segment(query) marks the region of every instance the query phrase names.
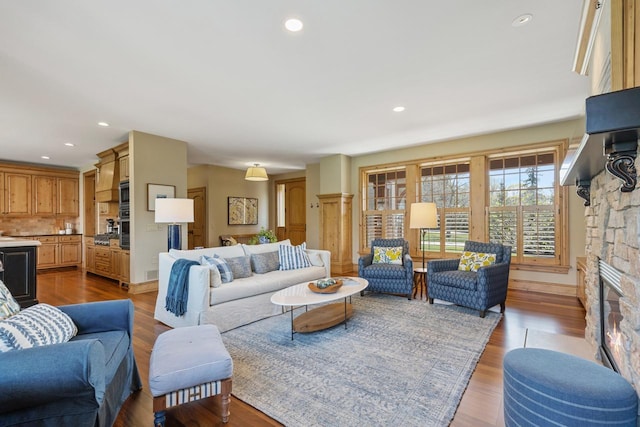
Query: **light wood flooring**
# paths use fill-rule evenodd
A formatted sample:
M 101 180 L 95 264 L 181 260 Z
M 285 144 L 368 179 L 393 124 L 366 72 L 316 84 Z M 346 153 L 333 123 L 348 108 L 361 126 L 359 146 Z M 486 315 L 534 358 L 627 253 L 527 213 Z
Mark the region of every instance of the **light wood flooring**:
M 584 336 L 585 312 L 577 298 L 513 290 L 509 291 L 505 315 L 493 333 L 464 394 L 451 426 L 502 426 L 502 359 L 506 352 L 514 348 L 523 347 L 528 333 L 535 331 L 538 343 L 548 342 L 554 345 L 566 341 L 570 346 Z M 133 343 L 138 366 L 143 382 L 143 389 L 130 397 L 123 407 L 115 425 L 121 427 L 153 426 L 152 399 L 148 389 L 148 372 L 150 352 L 156 337 L 170 328 L 152 319 L 157 292 L 133 295 L 118 287 L 116 282 L 85 273 L 81 270 L 70 269 L 38 273 L 38 299 L 53 306 L 93 301 L 129 298 L 135 303 L 134 339 Z M 231 403 L 231 415 L 228 424 L 223 424 L 219 415 L 219 396 L 172 409 L 167 413 L 167 426 L 276 426 L 281 425 L 254 408 L 233 397 Z M 428 304 L 424 299 L 410 302 Z

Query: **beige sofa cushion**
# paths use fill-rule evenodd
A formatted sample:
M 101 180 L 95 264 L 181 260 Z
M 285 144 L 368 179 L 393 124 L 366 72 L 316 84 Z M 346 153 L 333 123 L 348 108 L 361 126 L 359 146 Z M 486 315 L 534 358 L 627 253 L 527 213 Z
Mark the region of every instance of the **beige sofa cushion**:
M 246 255 L 240 244 L 232 246 L 218 247 L 191 250 L 180 250 L 172 249 L 169 251 L 170 255 L 177 259 L 182 258 L 200 262 L 200 257 L 204 255 L 212 257 L 216 254 L 223 258 L 230 258 L 244 256 Z
M 315 267 L 311 267 L 294 270 L 282 271 L 274 271 L 264 274 L 254 274 L 250 277 L 235 280 L 231 282 L 221 284 L 221 286 L 216 288 L 211 288 L 210 297 L 210 305 L 214 305 L 229 301 L 265 293 L 277 291 L 293 285 L 309 281 L 314 281 L 319 277 L 323 277 L 325 272 L 324 267 Z
M 273 243 L 261 244 L 255 245 L 251 245 L 243 244 L 241 245 L 246 255 L 265 253 L 266 252 L 278 251 L 278 247 L 281 245 L 292 245 L 289 239 Z

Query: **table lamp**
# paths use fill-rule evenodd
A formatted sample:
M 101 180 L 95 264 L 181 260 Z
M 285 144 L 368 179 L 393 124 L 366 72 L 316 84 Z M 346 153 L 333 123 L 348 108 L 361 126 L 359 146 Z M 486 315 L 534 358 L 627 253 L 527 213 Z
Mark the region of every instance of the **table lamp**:
M 425 229 L 436 228 L 438 227 L 437 208 L 435 203 L 430 203 L 423 202 L 419 203 L 414 203 L 411 205 L 410 216 L 410 222 L 409 229 L 420 229 L 420 239 L 419 243 L 422 251 L 422 268 L 425 269 L 425 254 L 423 242 L 424 240 L 424 233 Z
M 168 198 L 159 198 L 155 200 L 155 223 L 168 223 L 168 249 L 182 249 L 181 238 L 181 227 L 180 223 L 185 223 L 194 222 L 194 204 L 192 199 Z

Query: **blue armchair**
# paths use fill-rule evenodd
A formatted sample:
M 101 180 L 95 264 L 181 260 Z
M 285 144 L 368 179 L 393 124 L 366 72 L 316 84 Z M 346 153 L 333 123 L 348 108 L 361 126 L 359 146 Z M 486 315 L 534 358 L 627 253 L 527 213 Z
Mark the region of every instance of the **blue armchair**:
M 0 353 L 0 366 L 2 370 L 0 377 L 0 425 L 61 426 L 112 426 L 122 405 L 131 393 L 142 387 L 132 347 L 134 308 L 131 300 L 116 300 L 57 307 L 71 317 L 78 329 L 78 334 L 68 342 Z
M 374 239 L 371 244 L 371 253 L 363 256 L 359 258 L 358 267 L 358 275 L 369 282 L 367 291 L 381 292 L 406 295 L 410 301 L 412 299 L 413 277 L 413 264 L 411 256 L 409 254 L 408 242 L 403 239 Z M 402 247 L 402 264 L 373 263 L 374 247 Z M 363 291 L 360 295 L 364 295 Z
M 485 317 L 486 310 L 500 303 L 501 312 L 504 312 L 507 293 L 510 263 L 511 259 L 511 246 L 494 243 L 486 243 L 470 241 L 466 241 L 464 251 L 496 254 L 496 261 L 493 265 L 481 267 L 475 272 L 458 270 L 459 259 L 434 260 L 427 263 L 428 300 L 432 305 L 434 298 L 440 299 L 480 311 L 480 317 Z

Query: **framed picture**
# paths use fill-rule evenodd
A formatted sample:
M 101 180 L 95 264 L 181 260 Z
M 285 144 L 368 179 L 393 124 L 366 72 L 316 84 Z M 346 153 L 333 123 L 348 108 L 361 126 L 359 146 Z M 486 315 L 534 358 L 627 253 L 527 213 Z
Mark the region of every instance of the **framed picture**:
M 254 225 L 258 224 L 258 198 L 234 197 L 228 197 L 228 225 Z
M 155 211 L 155 200 L 159 198 L 175 198 L 175 186 L 171 185 L 153 184 L 149 183 L 147 186 L 148 199 L 147 204 L 147 211 Z

